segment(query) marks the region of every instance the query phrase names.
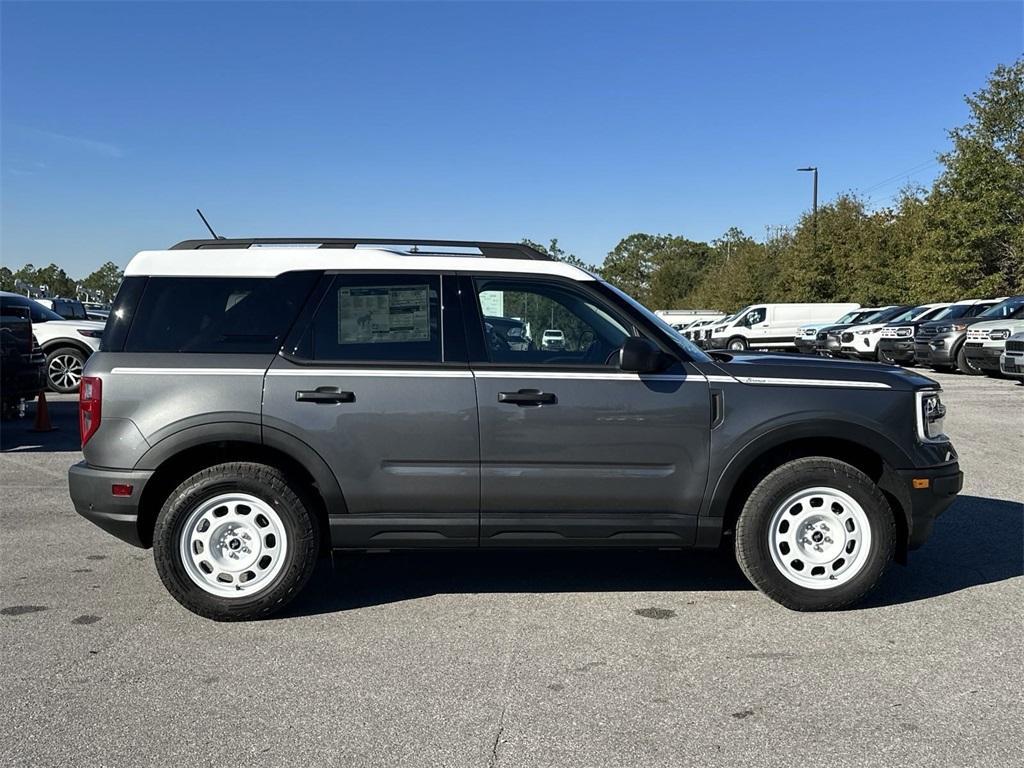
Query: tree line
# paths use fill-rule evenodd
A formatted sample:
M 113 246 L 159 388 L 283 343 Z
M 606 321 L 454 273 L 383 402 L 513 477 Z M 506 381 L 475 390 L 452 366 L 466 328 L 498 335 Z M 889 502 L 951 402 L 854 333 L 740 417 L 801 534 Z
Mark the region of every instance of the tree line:
M 60 297 L 107 302 L 111 301 L 116 293 L 123 276 L 123 270 L 112 262 L 108 262 L 81 280 L 72 279 L 64 269 L 52 263 L 45 267 L 37 268 L 30 263 L 13 272 L 7 266 L 0 266 L 0 290 L 15 292 L 40 297 L 44 292 L 47 297 Z
M 621 240 L 598 267 L 564 251 L 554 238 L 547 246 L 524 240 L 543 252 L 601 275 L 651 308 L 707 308 L 731 311 L 754 302 L 858 302 L 864 305 L 914 303 L 1024 293 L 1024 58 L 995 69 L 982 89 L 965 98 L 971 115 L 966 123 L 949 131 L 952 147 L 937 158 L 943 168 L 930 189 L 907 186 L 890 206 L 875 210 L 856 194 L 843 194 L 819 207 L 816 223 L 807 211 L 791 231 L 760 242 L 735 227 L 709 243 L 679 235 L 635 233 Z M 49 295 L 75 296 L 82 293 L 111 300 L 122 277 L 122 270 L 110 261 L 78 282 L 55 264 L 39 269 L 30 264 L 15 272 L 0 266 L 0 289 L 17 291 L 19 286 L 46 287 Z
M 967 123 L 949 131 L 952 147 L 937 158 L 943 168 L 931 188 L 906 187 L 892 205 L 876 210 L 856 194 L 844 194 L 818 208 L 817 225 L 808 211 L 790 232 L 761 242 L 734 227 L 710 243 L 671 234 L 633 234 L 618 242 L 600 266 L 590 266 L 559 248 L 557 240 L 539 249 L 592 270 L 652 308 L 710 308 L 731 311 L 755 302 L 858 302 L 864 305 L 926 302 L 1024 293 L 1024 58 L 1011 65 L 1001 65 L 992 72 L 985 87 L 965 99 L 971 113 Z

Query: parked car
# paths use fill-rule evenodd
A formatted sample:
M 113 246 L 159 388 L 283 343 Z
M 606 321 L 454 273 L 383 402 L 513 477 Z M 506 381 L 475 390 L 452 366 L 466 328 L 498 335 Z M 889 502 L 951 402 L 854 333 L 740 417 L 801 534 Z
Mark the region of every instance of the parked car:
M 1000 369 L 1003 375 L 1011 377 L 1024 379 L 1024 332 L 1019 332 L 1009 337 L 1006 342 L 1005 349 L 1000 358 Z
M 64 298 L 34 298 L 39 304 L 59 315 L 64 319 L 69 320 L 84 320 L 89 319 L 87 310 L 82 302 L 76 299 Z
M 932 367 L 936 370 L 949 369 L 953 368 L 968 326 L 982 313 L 1004 301 L 1006 297 L 995 299 L 974 299 L 955 302 L 931 320 L 920 324 L 914 338 L 914 360 L 919 365 Z
M 847 303 L 813 304 L 767 304 L 751 305 L 739 311 L 731 321 L 718 324 L 713 328 L 707 346 L 712 349 L 727 349 L 739 351 L 751 348 L 762 349 L 793 349 L 797 328 L 809 324 L 829 324 L 846 314 L 860 308 L 859 304 Z
M 680 331 L 684 330 L 695 323 L 701 321 L 717 321 L 725 317 L 725 313 L 714 310 L 700 309 L 692 310 L 687 309 L 683 310 L 658 310 L 654 313 L 668 324 Z
M 939 370 L 955 367 L 963 373 L 970 375 L 981 375 L 985 371 L 972 360 L 968 358 L 966 345 L 968 331 L 974 326 L 995 320 L 1016 318 L 1024 315 L 1024 296 L 1014 296 L 1007 298 L 974 317 L 962 317 L 951 322 L 940 321 L 934 326 L 926 323 L 921 329 L 922 340 L 929 346 L 928 363 L 933 369 Z
M 563 331 L 558 329 L 548 329 L 543 332 L 542 337 L 542 346 L 544 349 L 557 350 L 565 349 L 565 336 Z
M 526 324 L 520 319 L 490 316 L 484 316 L 485 333 L 495 335 L 494 343 L 503 343 L 513 350 L 526 350 L 532 348 L 532 340 L 528 337 Z
M 963 349 L 966 359 L 966 368 L 971 369 L 971 373 L 980 371 L 989 375 L 1000 375 L 1000 359 L 1005 348 L 1006 341 L 1012 336 L 1024 330 L 1024 303 L 1012 315 L 1001 319 L 986 320 L 975 324 L 968 328 L 966 340 Z
M 11 308 L 23 308 L 28 310 L 33 324 L 33 331 L 46 357 L 46 378 L 49 389 L 62 393 L 77 392 L 85 362 L 99 347 L 105 323 L 86 320 L 67 320 L 36 301 L 14 293 L 0 292 L 0 308 L 5 314 Z
M 153 548 L 158 574 L 173 597 L 196 614 L 227 621 L 265 616 L 283 608 L 310 578 L 320 548 L 544 547 L 714 548 L 733 537 L 740 566 L 759 590 L 798 611 L 837 609 L 855 602 L 878 582 L 890 561 L 925 542 L 936 516 L 952 503 L 962 483 L 956 452 L 944 432 L 939 384 L 909 370 L 789 355 L 704 353 L 633 299 L 590 273 L 548 258 L 528 245 L 435 241 L 398 247 L 390 237 L 387 250 L 353 247 L 365 240 L 316 240 L 317 248 L 259 247 L 261 240 L 188 241 L 168 251 L 141 252 L 129 262 L 100 351 L 89 359 L 80 392 L 80 422 L 84 461 L 69 469 L 70 496 L 78 513 L 131 544 Z M 587 344 L 570 350 L 513 350 L 485 335 L 480 296 L 503 295 L 488 306 L 510 306 L 509 291 L 543 318 L 557 311 Z M 251 247 L 243 259 L 229 251 Z
M 819 329 L 815 341 L 815 352 L 820 355 L 830 357 L 841 357 L 842 340 L 841 339 L 843 332 L 852 327 L 870 323 L 885 323 L 905 310 L 904 306 L 889 305 L 884 307 L 863 309 L 864 315 L 858 315 L 853 321 L 843 324 L 836 324 Z
M 22 401 L 35 398 L 45 386 L 44 372 L 45 366 L 44 357 L 32 332 L 32 324 L 29 309 L 24 307 L 4 306 L 0 311 L 0 416 L 7 418 L 19 413 Z
M 803 326 L 797 330 L 797 334 L 794 338 L 794 343 L 799 353 L 812 354 L 819 352 L 817 348 L 818 334 L 827 329 L 838 329 L 862 322 L 877 312 L 880 308 L 861 308 L 847 313 L 833 323 L 819 323 Z
M 950 303 L 935 303 L 920 306 L 903 317 L 892 321 L 882 328 L 876 346 L 876 355 L 879 362 L 890 364 L 913 364 L 915 359 L 914 338 L 918 328 L 921 324 L 938 317 L 951 306 Z
M 895 321 L 906 322 L 915 311 L 923 312 L 926 308 L 903 305 L 896 308 L 896 312 L 883 313 L 877 318 L 866 323 L 849 327 L 840 333 L 840 354 L 847 358 L 873 361 L 878 359 L 876 347 L 881 334 L 881 330 L 889 323 Z

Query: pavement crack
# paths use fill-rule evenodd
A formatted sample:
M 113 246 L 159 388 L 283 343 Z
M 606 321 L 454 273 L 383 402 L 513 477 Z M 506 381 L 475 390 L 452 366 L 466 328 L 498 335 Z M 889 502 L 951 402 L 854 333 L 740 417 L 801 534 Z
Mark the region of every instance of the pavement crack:
M 499 745 L 504 729 L 504 721 L 507 708 L 507 701 L 502 708 L 492 745 L 490 757 L 488 764 L 488 768 L 493 768 L 497 765 Z

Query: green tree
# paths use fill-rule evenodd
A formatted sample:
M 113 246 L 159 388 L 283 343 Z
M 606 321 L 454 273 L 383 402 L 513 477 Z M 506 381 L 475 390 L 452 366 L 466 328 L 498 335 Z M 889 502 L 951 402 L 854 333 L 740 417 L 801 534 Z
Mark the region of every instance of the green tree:
M 45 291 L 48 296 L 75 297 L 77 293 L 76 282 L 60 267 L 52 263 L 46 267 L 34 271 L 33 288 L 42 291 L 45 287 Z
M 7 291 L 15 291 L 14 274 L 7 266 L 0 266 L 0 290 Z
M 953 149 L 939 157 L 947 168 L 936 181 L 928 200 L 927 235 L 917 258 L 932 266 L 920 289 L 936 298 L 990 295 L 1020 291 L 1024 286 L 1024 61 L 1023 57 L 1011 65 L 997 67 L 984 88 L 965 99 L 971 114 L 967 123 L 950 131 Z
M 588 264 L 574 254 L 566 253 L 558 244 L 558 238 L 552 238 L 549 245 L 545 246 L 525 238 L 521 242 L 526 245 L 530 246 L 544 254 L 552 257 L 558 260 L 591 272 L 596 272 L 596 267 Z
M 123 270 L 112 262 L 108 261 L 80 282 L 82 289 L 89 297 L 108 302 L 113 300 L 123 278 Z

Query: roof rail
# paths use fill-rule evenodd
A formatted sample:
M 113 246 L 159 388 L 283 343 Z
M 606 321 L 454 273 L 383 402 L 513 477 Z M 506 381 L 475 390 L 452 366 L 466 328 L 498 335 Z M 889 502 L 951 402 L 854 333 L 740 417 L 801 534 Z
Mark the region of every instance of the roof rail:
M 316 245 L 322 248 L 350 249 L 362 245 L 393 245 L 410 246 L 410 253 L 438 255 L 454 255 L 441 252 L 420 250 L 420 245 L 432 248 L 458 247 L 463 248 L 478 248 L 484 257 L 541 260 L 554 260 L 551 256 L 545 254 L 533 247 L 522 243 L 398 238 L 397 238 L 229 238 L 225 239 L 199 239 L 182 241 L 172 246 L 169 250 L 232 249 L 243 249 L 251 246 L 294 245 Z

